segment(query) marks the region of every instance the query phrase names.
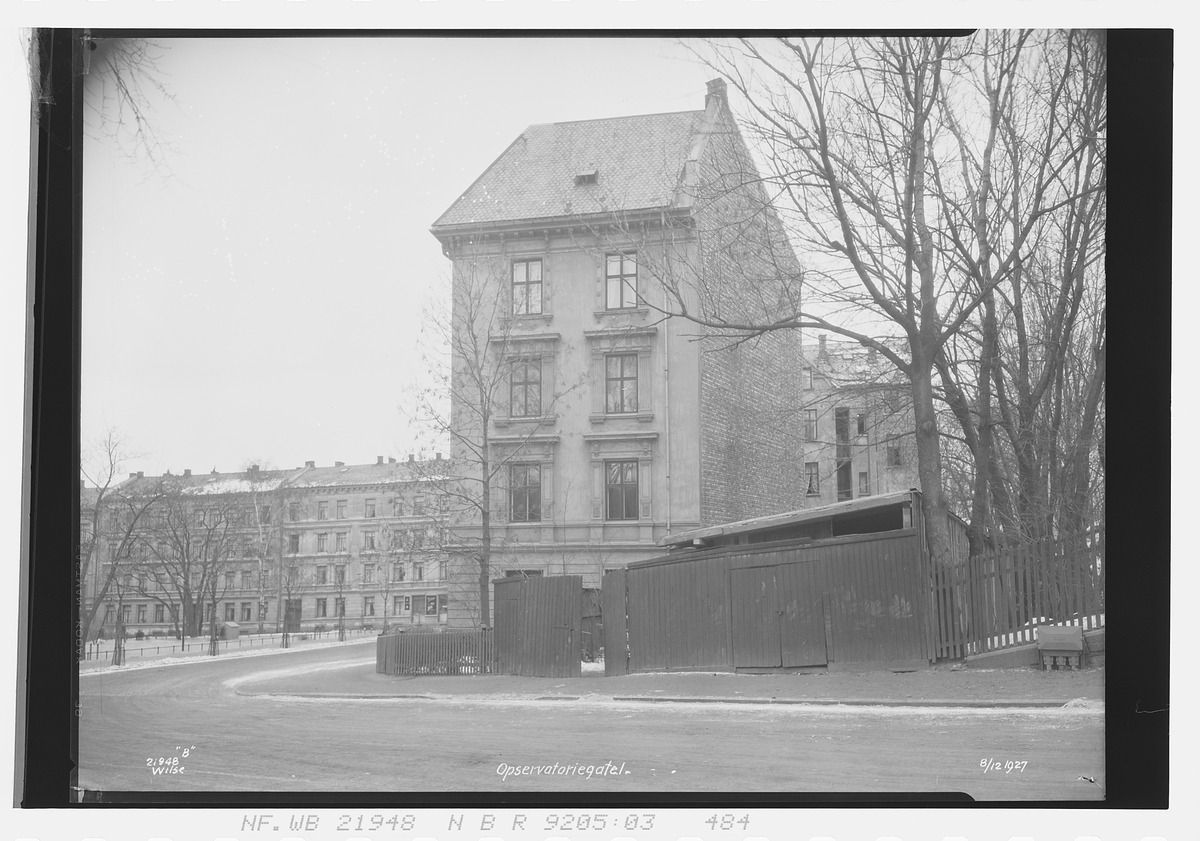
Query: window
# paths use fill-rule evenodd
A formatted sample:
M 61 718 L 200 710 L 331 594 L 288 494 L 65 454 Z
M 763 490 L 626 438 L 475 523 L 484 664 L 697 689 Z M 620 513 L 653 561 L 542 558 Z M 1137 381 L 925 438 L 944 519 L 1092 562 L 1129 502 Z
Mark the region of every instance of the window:
M 399 517 L 404 516 L 404 508 L 403 501 L 398 498 L 393 500 L 393 517 Z
M 448 565 L 446 559 L 439 560 L 438 569 L 438 577 L 444 581 L 447 577 Z
M 438 612 L 438 601 L 436 595 L 429 595 L 425 597 L 426 604 L 425 613 L 428 616 L 436 616 Z
M 903 461 L 901 449 L 898 445 L 892 445 L 887 447 L 887 465 L 890 467 L 899 467 L 903 465 Z
M 403 597 L 399 596 L 395 596 L 393 599 L 393 615 L 399 615 L 402 610 L 403 601 Z
M 300 550 L 300 534 L 292 534 L 288 536 L 288 552 L 291 554 L 297 554 Z
M 423 531 L 417 530 L 412 533 L 412 546 L 413 550 L 422 548 L 424 543 L 425 534 Z
M 140 623 L 145 623 L 147 615 L 147 605 L 141 604 L 137 606 L 137 613 L 138 619 L 136 620 Z
M 346 569 L 345 565 L 337 565 L 335 568 L 335 584 L 342 584 L 346 583 L 346 578 L 345 573 Z
M 364 564 L 363 569 L 363 583 L 368 584 L 373 584 L 375 575 L 375 564 Z
M 372 498 L 368 498 L 365 502 L 365 517 L 370 518 L 374 518 L 377 516 L 376 511 L 376 500 Z
M 870 495 L 869 481 L 867 472 L 859 472 L 858 477 L 858 493 L 860 497 Z
M 540 507 L 541 499 L 540 484 L 540 464 L 514 464 L 509 467 L 510 491 L 510 519 L 514 522 L 537 522 L 541 520 Z
M 264 569 L 262 572 L 262 586 L 265 590 L 270 587 L 271 575 L 271 569 Z
M 424 580 L 423 571 L 423 564 L 419 563 L 413 563 L 414 576 L 414 580 L 419 581 Z
M 126 624 L 130 623 L 131 619 L 131 606 L 125 605 L 122 610 L 122 622 Z M 209 609 L 209 620 L 211 621 L 212 608 L 210 604 Z
M 608 254 L 606 258 L 606 309 L 612 310 L 636 308 L 638 303 L 637 292 L 637 266 L 635 254 Z
M 247 622 L 251 621 L 252 615 L 250 602 L 243 602 L 241 605 L 241 622 Z
M 318 565 L 316 568 L 316 584 L 324 584 L 328 583 L 327 567 L 324 565 Z
M 155 623 L 160 623 L 164 622 L 164 606 L 160 604 L 156 605 L 155 604 L 154 619 Z
M 318 504 L 317 520 L 324 520 L 328 519 L 328 501 L 320 501 Z
M 299 519 L 299 503 L 295 502 L 291 502 L 289 505 L 289 520 L 294 522 Z
M 114 618 L 114 608 L 111 606 L 107 606 L 106 609 L 104 624 L 113 624 Z
M 339 552 L 343 552 L 347 551 L 347 532 L 340 532 L 335 534 L 335 551 Z
M 328 533 L 319 533 L 317 536 L 317 542 L 318 544 L 317 549 L 318 553 L 328 553 Z
M 374 597 L 364 597 L 363 602 L 363 616 L 375 616 L 374 603 Z
M 512 278 L 513 315 L 530 315 L 542 313 L 542 261 L 539 259 L 514 261 Z
M 606 520 L 638 520 L 638 462 L 633 460 L 627 461 L 611 461 L 605 463 L 606 473 Z
M 806 409 L 804 412 L 804 436 L 806 440 L 817 440 L 818 433 L 817 418 L 817 410 L 813 409 Z
M 820 492 L 819 469 L 819 463 L 815 462 L 806 462 L 805 469 L 806 495 L 813 496 L 819 496 Z
M 253 572 L 248 570 L 243 570 L 241 573 L 241 589 L 249 589 L 253 587 Z
M 227 572 L 224 574 L 225 588 L 228 589 L 233 589 L 235 586 L 235 572 Z
M 327 616 L 327 598 L 316 598 L 316 617 L 322 618 Z
M 541 415 L 541 359 L 512 361 L 510 368 L 510 408 L 509 412 L 511 417 L 537 417 Z
M 802 384 L 804 389 L 809 390 L 814 389 L 813 368 L 807 367 L 802 370 Z
M 404 567 L 402 563 L 393 563 L 392 568 L 392 582 L 401 582 L 405 579 Z
M 226 603 L 224 606 L 224 620 L 230 622 L 234 621 L 236 614 L 236 607 L 235 603 Z
M 606 412 L 610 414 L 619 413 L 633 413 L 638 411 L 637 386 L 637 368 L 638 358 L 637 354 L 616 354 L 605 356 Z
M 335 599 L 335 609 L 337 617 L 345 617 L 345 599 L 340 597 Z
M 259 523 L 266 524 L 270 522 L 271 514 L 271 506 L 267 505 L 263 505 L 260 509 L 259 515 L 260 513 Z
M 865 413 L 859 413 L 857 416 L 857 427 L 856 434 L 860 436 L 866 435 L 867 417 Z
M 346 510 L 347 500 L 336 500 L 336 518 L 343 519 L 346 517 Z
M 425 508 L 425 498 L 422 496 L 417 496 L 413 498 L 412 515 L 420 515 L 424 514 Z
M 375 551 L 376 547 L 376 533 L 373 531 L 367 531 L 362 534 L 363 540 L 363 550 L 368 551 Z

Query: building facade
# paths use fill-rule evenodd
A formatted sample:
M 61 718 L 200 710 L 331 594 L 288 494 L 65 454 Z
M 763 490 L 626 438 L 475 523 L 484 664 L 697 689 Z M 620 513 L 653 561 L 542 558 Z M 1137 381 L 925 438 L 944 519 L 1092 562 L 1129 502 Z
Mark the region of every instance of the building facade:
M 237 622 L 246 632 L 311 631 L 337 627 L 366 628 L 401 625 L 445 625 L 448 616 L 445 568 L 438 550 L 440 498 L 433 479 L 444 463 L 440 456 L 432 461 L 377 459 L 376 464 L 318 467 L 312 462 L 292 470 L 249 470 L 239 473 L 132 475 L 111 491 L 104 511 L 87 510 L 95 489 L 80 488 L 87 523 L 95 516 L 101 524 L 96 551 L 82 587 L 85 605 L 99 598 L 101 605 L 89 634 L 113 635 L 120 623 L 128 634 L 208 634 L 213 622 Z M 146 508 L 136 524 L 122 554 L 120 537 L 128 528 L 129 511 Z
M 906 384 L 887 360 L 855 343 L 830 341 L 822 334 L 815 343 L 804 343 L 801 361 L 801 390 L 799 402 L 805 484 L 802 507 L 809 508 L 837 502 L 919 488 L 910 394 Z
M 476 622 L 482 511 L 489 512 L 492 577 L 516 574 L 581 574 L 587 587 L 598 587 L 603 571 L 656 555 L 660 539 L 673 531 L 792 509 L 804 498 L 803 443 L 796 407 L 802 398 L 797 331 L 779 331 L 742 343 L 707 336 L 684 318 L 664 318 L 665 313 L 696 305 L 736 315 L 781 274 L 799 277 L 799 267 L 759 181 L 746 177 L 753 165 L 727 105 L 723 83 L 710 83 L 704 111 L 530 126 L 431 228 L 453 266 L 452 456 L 456 477 L 487 492 L 450 537 L 461 548 L 452 564 L 451 622 Z

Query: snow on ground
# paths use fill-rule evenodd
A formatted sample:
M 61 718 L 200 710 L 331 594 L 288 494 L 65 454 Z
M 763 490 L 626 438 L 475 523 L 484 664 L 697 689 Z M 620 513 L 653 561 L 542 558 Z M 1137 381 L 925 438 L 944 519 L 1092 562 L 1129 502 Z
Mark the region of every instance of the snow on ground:
M 128 671 L 191 663 L 213 663 L 224 659 L 257 656 L 276 653 L 286 654 L 318 648 L 353 645 L 372 641 L 375 637 L 359 637 L 341 642 L 336 640 L 307 642 L 299 640 L 287 649 L 267 646 L 222 651 L 216 658 L 202 651 L 174 656 L 160 656 L 148 655 L 119 666 L 113 666 L 106 661 L 100 660 L 83 661 L 80 665 L 80 676 L 95 674 L 109 674 L 119 671 Z

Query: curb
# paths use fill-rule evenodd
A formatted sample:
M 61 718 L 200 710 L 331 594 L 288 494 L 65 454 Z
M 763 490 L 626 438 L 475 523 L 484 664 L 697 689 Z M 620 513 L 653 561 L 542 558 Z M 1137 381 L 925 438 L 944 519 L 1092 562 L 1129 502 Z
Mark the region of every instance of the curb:
M 1034 700 L 984 701 L 973 699 L 956 700 L 940 699 L 933 700 L 919 699 L 821 699 L 693 697 L 633 696 L 613 696 L 612 701 L 664 703 L 718 703 L 772 705 L 851 706 L 926 707 L 945 708 L 949 707 L 988 708 L 1062 708 L 1071 702 L 1067 701 Z
M 889 707 L 1019 709 L 1061 709 L 1069 706 L 1072 701 L 1038 700 L 984 701 L 976 700 L 848 699 L 734 698 L 724 697 L 592 696 L 589 700 L 642 703 L 773 705 L 841 707 Z M 357 693 L 263 692 L 244 691 L 235 688 L 235 694 L 252 697 L 362 700 L 406 700 L 486 702 L 490 700 L 556 702 L 570 702 L 582 700 L 581 696 L 562 695 L 554 696 L 507 696 L 501 699 L 488 695 L 456 695 L 402 694 L 392 695 Z

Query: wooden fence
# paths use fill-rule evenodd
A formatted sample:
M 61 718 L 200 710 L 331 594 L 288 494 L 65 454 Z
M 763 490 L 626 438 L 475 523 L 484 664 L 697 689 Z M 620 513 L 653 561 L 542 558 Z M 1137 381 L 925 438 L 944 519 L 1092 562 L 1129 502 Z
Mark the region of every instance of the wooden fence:
M 1076 625 L 1088 629 L 1104 626 L 1104 529 L 1096 529 L 1081 534 L 1008 547 L 997 553 L 974 557 L 948 567 L 932 565 L 931 574 L 938 657 L 954 659 L 1036 641 L 1034 629 L 1041 625 Z
M 579 677 L 581 673 L 581 613 L 583 601 L 582 575 L 496 579 L 494 607 L 496 671 L 500 673 L 542 677 Z
M 376 673 L 396 675 L 475 675 L 495 672 L 495 653 L 493 633 L 489 628 L 439 633 L 391 633 L 378 636 Z

